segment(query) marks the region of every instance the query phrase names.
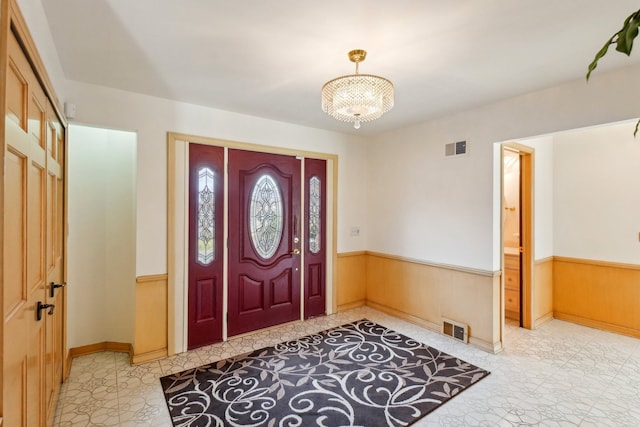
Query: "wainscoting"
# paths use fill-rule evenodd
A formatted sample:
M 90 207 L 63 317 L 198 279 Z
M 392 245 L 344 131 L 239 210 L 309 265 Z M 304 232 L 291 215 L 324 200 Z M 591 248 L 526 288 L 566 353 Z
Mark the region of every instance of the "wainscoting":
M 372 252 L 367 252 L 367 283 L 366 287 L 367 305 L 419 324 L 434 331 L 441 331 L 443 318 L 469 325 L 470 343 L 487 351 L 494 352 L 501 349 L 499 324 L 494 315 L 500 303 L 499 298 L 500 275 L 492 272 L 430 263 Z
M 141 276 L 136 278 L 135 330 L 132 362 L 136 364 L 168 356 L 167 312 L 168 314 L 167 299 L 168 276 L 164 274 L 159 275 Z
M 367 305 L 440 333 L 442 317 L 469 325 L 470 344 L 493 353 L 501 351 L 501 273 L 442 265 L 373 252 L 359 251 L 337 254 L 337 282 L 335 287 L 337 311 L 343 311 L 356 307 Z M 640 266 L 558 257 L 549 257 L 535 262 L 532 295 L 532 317 L 534 329 L 554 317 L 567 321 L 633 336 L 640 337 Z M 138 363 L 167 356 L 167 275 L 139 276 L 136 281 L 136 322 L 132 361 Z
M 342 311 L 361 306 L 366 304 L 367 295 L 366 292 L 366 280 L 367 276 L 366 263 L 366 251 L 343 253 L 337 255 L 337 275 L 336 300 L 337 310 Z
M 616 332 L 640 338 L 640 265 L 635 265 L 560 257 L 554 257 L 553 278 L 553 314 L 555 318 L 561 319 L 588 326 Z
M 554 257 L 548 257 L 534 262 L 534 283 L 532 291 L 533 295 L 532 303 L 533 325 L 534 329 L 553 318 L 553 279 Z

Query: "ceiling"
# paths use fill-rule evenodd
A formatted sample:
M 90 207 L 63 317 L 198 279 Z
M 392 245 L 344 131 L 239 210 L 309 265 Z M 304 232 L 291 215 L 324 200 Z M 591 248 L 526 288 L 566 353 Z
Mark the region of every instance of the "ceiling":
M 587 66 L 605 41 L 620 28 L 624 19 L 639 7 L 638 0 L 545 0 L 525 1 L 503 0 L 324 0 L 320 1 L 298 0 L 42 0 L 66 78 L 73 80 L 328 130 L 358 134 L 372 135 L 584 77 Z M 382 117 L 355 130 L 351 124 L 339 122 L 320 111 L 320 91 L 323 84 L 334 77 L 355 72 L 346 52 L 353 49 L 367 49 L 368 55 L 359 72 L 384 76 L 395 84 L 395 108 Z M 639 62 L 617 53 L 606 56 L 591 79 L 596 80 L 599 72 Z

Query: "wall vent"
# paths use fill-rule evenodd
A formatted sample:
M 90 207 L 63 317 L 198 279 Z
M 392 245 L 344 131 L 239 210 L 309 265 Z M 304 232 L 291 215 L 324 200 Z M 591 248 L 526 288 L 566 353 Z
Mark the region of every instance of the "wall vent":
M 447 319 L 443 318 L 442 327 L 442 333 L 465 343 L 468 343 L 468 325 L 457 322 Z
M 459 156 L 467 154 L 467 141 L 459 141 L 457 142 L 445 144 L 445 157 Z

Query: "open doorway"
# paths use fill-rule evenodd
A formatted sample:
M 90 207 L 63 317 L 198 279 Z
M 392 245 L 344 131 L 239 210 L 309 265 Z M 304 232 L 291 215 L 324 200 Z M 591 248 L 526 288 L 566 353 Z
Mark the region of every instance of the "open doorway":
M 531 328 L 532 324 L 532 268 L 532 245 L 533 179 L 533 148 L 515 143 L 503 144 L 502 155 L 502 246 L 503 294 L 504 308 L 502 314 L 505 322 L 512 322 L 520 327 Z
M 520 198 L 521 176 L 521 168 L 520 155 L 517 150 L 508 147 L 504 149 L 503 162 L 503 193 L 502 197 L 503 205 L 503 237 L 502 241 L 504 256 L 504 296 L 505 306 L 504 313 L 505 321 L 510 321 L 521 326 L 521 258 L 520 254 L 521 246 L 521 235 L 520 231 L 521 223 L 521 202 Z

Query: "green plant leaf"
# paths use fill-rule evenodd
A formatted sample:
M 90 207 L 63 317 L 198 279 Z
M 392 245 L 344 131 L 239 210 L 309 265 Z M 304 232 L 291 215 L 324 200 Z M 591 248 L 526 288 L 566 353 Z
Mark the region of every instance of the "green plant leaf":
M 593 60 L 589 65 L 588 68 L 588 72 L 586 76 L 586 80 L 588 81 L 591 74 L 593 70 L 597 67 L 598 61 L 601 58 L 607 53 L 608 49 L 611 44 L 615 43 L 614 41 L 615 35 L 610 39 L 605 43 L 605 44 L 595 56 Z
M 588 81 L 591 74 L 596 68 L 599 60 L 608 52 L 609 45 L 616 43 L 616 50 L 623 53 L 630 55 L 631 51 L 633 47 L 633 43 L 638 34 L 640 23 L 640 9 L 627 17 L 621 29 L 612 36 L 598 52 L 588 67 L 588 71 L 586 75 L 586 80 Z
M 632 50 L 634 40 L 638 34 L 638 27 L 640 23 L 636 17 L 636 13 L 633 13 L 625 22 L 625 24 L 621 30 L 617 33 L 618 35 L 616 50 L 629 56 Z

